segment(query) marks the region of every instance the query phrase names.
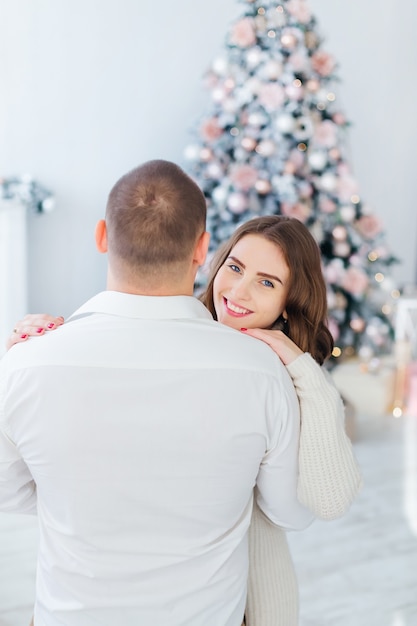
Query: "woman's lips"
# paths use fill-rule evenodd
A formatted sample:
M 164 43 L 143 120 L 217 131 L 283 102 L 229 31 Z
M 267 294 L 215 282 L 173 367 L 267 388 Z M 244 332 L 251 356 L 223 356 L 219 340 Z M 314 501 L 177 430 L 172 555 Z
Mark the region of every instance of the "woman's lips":
M 234 303 L 224 297 L 223 300 L 225 307 L 227 311 L 231 316 L 238 317 L 243 317 L 252 313 L 254 312 L 250 310 L 249 310 Z

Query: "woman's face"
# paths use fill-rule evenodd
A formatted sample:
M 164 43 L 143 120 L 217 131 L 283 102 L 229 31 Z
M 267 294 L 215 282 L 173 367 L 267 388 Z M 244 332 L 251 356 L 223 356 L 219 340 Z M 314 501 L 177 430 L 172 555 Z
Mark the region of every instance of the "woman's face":
M 290 272 L 280 248 L 260 235 L 250 234 L 240 239 L 230 252 L 228 257 L 218 271 L 213 284 L 213 294 L 214 304 L 218 321 L 235 329 L 246 328 L 269 328 L 284 311 L 288 292 Z

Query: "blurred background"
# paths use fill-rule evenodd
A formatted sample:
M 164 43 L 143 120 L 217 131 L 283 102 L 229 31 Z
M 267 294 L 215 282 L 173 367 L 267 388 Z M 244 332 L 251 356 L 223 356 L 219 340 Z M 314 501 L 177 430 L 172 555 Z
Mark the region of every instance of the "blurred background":
M 202 79 L 214 58 L 223 51 L 226 32 L 248 3 L 231 0 L 160 0 L 156 3 L 133 0 L 0 0 L 0 177 L 6 181 L 16 177 L 32 195 L 33 205 L 13 206 L 13 225 L 0 213 L 0 346 L 16 321 L 27 312 L 46 312 L 67 317 L 85 300 L 106 287 L 106 259 L 95 251 L 94 230 L 97 220 L 103 217 L 109 190 L 120 176 L 140 163 L 155 158 L 170 159 L 187 168 L 184 152 L 202 116 L 210 111 L 211 101 Z M 290 536 L 301 587 L 302 626 L 417 626 L 417 545 L 417 369 L 405 387 L 404 367 L 393 350 L 392 359 L 364 367 L 356 362 L 335 369 L 335 380 L 351 405 L 348 425 L 364 474 L 365 488 L 347 516 L 335 523 L 318 523 L 300 535 Z M 346 3 L 341 0 L 309 0 L 326 48 L 337 62 L 337 98 L 350 123 L 347 151 L 351 168 L 368 205 L 383 222 L 389 246 L 400 262 L 391 268 L 394 284 L 411 297 L 405 309 L 407 332 L 416 349 L 415 292 L 417 277 L 417 226 L 415 165 L 417 136 L 416 93 L 417 48 L 415 41 L 417 5 L 414 1 L 372 0 Z M 33 599 L 37 534 L 36 522 L 22 517 L 0 515 L 0 626 L 17 626 L 29 621 Z M 49 190 L 54 199 L 39 212 L 37 201 L 46 197 L 43 190 Z M 393 385 L 403 411 L 393 418 Z M 39 189 L 30 187 L 29 180 L 39 181 Z M 403 407 L 406 392 L 410 403 Z
M 183 0 L 148 3 L 138 0 L 81 0 L 55 2 L 51 0 L 0 0 L 0 88 L 0 177 L 30 175 L 55 194 L 55 209 L 47 215 L 28 215 L 28 311 L 45 311 L 68 316 L 77 305 L 105 286 L 105 259 L 96 254 L 93 237 L 95 222 L 103 216 L 107 194 L 118 177 L 144 160 L 161 157 L 185 165 L 184 149 L 197 122 L 211 104 L 201 81 L 210 63 L 222 50 L 228 26 L 245 8 L 236 0 L 212 0 L 208 3 Z M 384 224 L 393 253 L 402 260 L 393 273 L 401 285 L 416 282 L 417 213 L 414 202 L 417 119 L 415 112 L 417 49 L 413 42 L 417 5 L 410 0 L 405 0 L 400 7 L 391 0 L 348 3 L 337 0 L 311 0 L 310 5 L 325 41 L 325 47 L 338 62 L 338 100 L 352 124 L 349 134 L 350 163 L 364 197 Z

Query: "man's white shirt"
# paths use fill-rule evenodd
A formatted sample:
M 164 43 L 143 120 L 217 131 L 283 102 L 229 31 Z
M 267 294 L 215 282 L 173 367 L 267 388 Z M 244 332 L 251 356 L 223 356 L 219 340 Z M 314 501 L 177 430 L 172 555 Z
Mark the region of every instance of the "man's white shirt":
M 40 536 L 35 613 L 35 626 L 108 626 L 239 626 L 244 612 L 248 564 L 247 533 L 251 515 L 253 487 L 261 510 L 275 523 L 287 529 L 302 529 L 312 521 L 312 515 L 296 499 L 298 464 L 299 408 L 293 385 L 282 363 L 266 344 L 217 323 L 201 303 L 192 297 L 148 297 L 108 291 L 98 294 L 77 311 L 72 320 L 44 337 L 14 346 L 0 363 L 0 511 L 36 513 L 39 519 Z

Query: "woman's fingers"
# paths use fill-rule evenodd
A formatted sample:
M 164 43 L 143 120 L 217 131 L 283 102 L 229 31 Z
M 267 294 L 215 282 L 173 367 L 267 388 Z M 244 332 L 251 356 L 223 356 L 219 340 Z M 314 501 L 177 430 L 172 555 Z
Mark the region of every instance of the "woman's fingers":
M 20 343 L 27 340 L 30 336 L 38 336 L 42 335 L 47 331 L 53 330 L 64 323 L 64 319 L 62 316 L 56 317 L 45 314 L 27 314 L 24 318 L 16 323 L 11 334 L 6 342 L 6 348 L 7 350 L 17 343 Z
M 287 336 L 282 331 L 278 330 L 250 329 L 243 331 L 253 337 L 261 340 L 268 344 L 280 358 L 286 366 L 303 353 L 301 349 Z

